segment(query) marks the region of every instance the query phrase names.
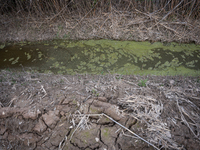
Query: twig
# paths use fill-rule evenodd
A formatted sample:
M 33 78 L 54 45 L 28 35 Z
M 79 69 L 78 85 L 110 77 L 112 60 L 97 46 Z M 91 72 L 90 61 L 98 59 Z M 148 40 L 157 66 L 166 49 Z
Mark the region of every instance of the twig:
M 59 143 L 59 147 L 58 150 L 62 150 L 65 145 L 65 144 L 67 140 L 67 134 L 66 134 L 62 141 Z
M 9 106 L 7 107 L 10 107 L 15 99 L 17 99 L 16 96 L 9 102 Z M 1 103 L 0 102 L 0 104 L 1 104 Z M 3 105 L 2 104 L 2 106 L 3 106 Z
M 71 141 L 72 138 L 77 129 L 78 129 L 83 122 L 86 117 L 86 115 L 84 115 L 81 119 L 75 130 L 73 132 L 71 136 L 69 141 Z
M 158 22 L 157 21 L 155 25 L 152 26 L 152 27 L 148 28 L 148 30 L 152 29 L 154 27 L 157 26 L 158 24 L 160 24 L 161 21 L 162 21 L 168 16 L 185 0 L 182 0 L 180 3 L 174 7 L 174 9 L 168 12 L 167 14 L 160 20 Z M 143 14 L 147 15 L 148 16 L 150 17 L 149 15 L 144 13 Z M 169 30 L 171 30 L 171 28 L 168 28 Z M 172 29 L 174 32 L 175 30 Z M 161 24 L 162 26 L 163 24 Z M 165 25 L 164 27 L 166 27 Z M 142 12 L 141 13 L 142 13 Z
M 97 1 L 97 2 L 93 8 L 83 17 L 81 19 L 74 27 L 71 28 L 73 29 L 86 17 L 95 7 L 98 3 L 100 1 Z
M 3 108 L 5 106 L 0 102 L 0 104 Z
M 125 80 L 123 80 L 124 82 L 130 85 L 133 85 L 138 87 L 138 85 L 132 82 Z
M 111 14 L 110 13 L 106 20 L 102 23 L 101 27 L 100 27 L 98 32 L 99 32 L 105 23 L 110 17 Z
M 182 0 L 179 4 L 175 6 L 173 10 L 169 11 L 159 22 L 159 23 L 172 13 L 184 0 Z
M 70 3 L 74 1 L 73 0 L 71 1 L 64 7 L 59 11 L 61 12 L 59 12 L 49 19 L 47 22 L 49 22 L 56 17 L 63 11 L 67 8 Z M 41 24 L 39 25 L 39 29 L 41 27 L 44 22 L 45 21 L 41 22 Z
M 101 116 L 102 115 L 106 117 L 117 124 L 121 127 L 128 131 L 138 138 L 150 145 L 154 147 L 155 149 L 159 150 L 159 148 L 158 148 L 154 145 L 144 139 L 132 131 L 126 127 L 122 125 L 107 115 L 103 113 L 101 114 L 86 114 L 88 115 L 82 114 L 76 116 L 83 116 L 80 121 L 76 128 L 73 132 L 70 138 L 70 142 L 72 138 L 72 137 L 74 134 L 84 121 L 86 117 L 87 115 L 87 117 L 96 115 Z
M 41 87 L 41 88 L 44 93 L 46 93 L 41 97 L 44 98 L 47 94 L 47 93 L 42 84 Z
M 158 24 L 162 25 L 164 27 L 169 30 L 173 31 L 174 32 L 181 38 L 183 37 L 178 33 L 178 32 L 171 28 L 167 26 L 162 23 L 157 22 L 159 23 Z
M 126 127 L 122 125 L 107 115 L 103 113 L 101 114 L 104 115 L 106 117 L 120 126 L 131 133 L 135 136 L 137 137 L 148 144 L 154 147 L 155 149 L 160 150 L 160 149 L 155 146 L 144 139 L 132 131 Z
M 189 124 L 186 120 L 179 105 L 178 98 L 176 96 L 177 106 L 178 107 L 180 114 L 181 112 L 181 118 L 183 122 L 187 125 L 190 130 L 194 135 L 196 138 L 200 140 L 198 137 L 191 128 Z
M 91 95 L 90 95 L 85 99 L 84 98 L 83 103 L 87 101 L 90 97 L 91 99 Z
M 149 17 L 150 18 L 152 18 L 151 14 L 144 13 L 136 9 L 135 8 L 136 11 Z

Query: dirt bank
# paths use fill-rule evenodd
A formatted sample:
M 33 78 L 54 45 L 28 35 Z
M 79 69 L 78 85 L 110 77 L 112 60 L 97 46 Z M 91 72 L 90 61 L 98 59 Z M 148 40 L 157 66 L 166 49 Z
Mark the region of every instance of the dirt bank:
M 111 13 L 105 13 L 101 15 L 93 17 L 84 17 L 74 16 L 67 18 L 62 19 L 54 17 L 48 18 L 38 18 L 27 16 L 19 17 L 11 15 L 1 15 L 0 24 L 0 42 L 21 41 L 38 41 L 42 40 L 63 39 L 72 39 L 76 40 L 83 39 L 109 39 L 122 40 L 145 41 L 149 41 L 153 42 L 157 41 L 166 42 L 173 42 L 171 41 L 180 42 L 193 42 L 200 45 L 200 21 L 191 19 L 179 19 L 178 17 L 174 17 L 171 19 L 166 20 L 162 20 L 163 16 L 155 14 L 149 14 L 138 11 L 134 12 L 136 13 L 123 12 L 115 10 Z
M 78 75 L 72 76 L 64 75 L 42 74 L 31 72 L 20 72 L 5 70 L 0 71 L 0 89 L 1 93 L 0 98 L 0 149 L 34 149 L 36 150 L 45 149 L 121 149 L 125 150 L 132 149 L 155 149 L 152 147 L 171 149 L 198 149 L 200 145 L 199 129 L 200 111 L 200 105 L 199 101 L 200 93 L 200 77 L 185 77 L 181 76 L 171 77 L 145 76 L 147 77 L 135 76 L 107 75 Z
M 192 42 L 200 44 L 200 16 L 199 10 L 200 2 L 198 1 L 188 1 L 182 0 L 172 1 L 164 0 L 160 1 L 156 0 L 132 0 L 134 1 L 126 0 L 81 0 L 83 1 L 75 0 L 46 0 L 30 1 L 15 0 L 11 1 L 0 1 L 0 42 L 13 41 L 33 41 L 55 39 L 73 39 L 77 40 L 82 39 L 110 39 L 123 40 L 144 41 L 148 40 L 153 42 L 157 41 L 168 42 Z

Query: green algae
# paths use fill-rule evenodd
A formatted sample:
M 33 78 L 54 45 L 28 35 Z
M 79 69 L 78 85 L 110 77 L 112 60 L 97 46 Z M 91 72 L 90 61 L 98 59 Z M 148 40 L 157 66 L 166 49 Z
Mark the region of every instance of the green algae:
M 0 49 L 3 49 L 5 46 L 5 44 L 1 44 L 3 45 L 0 45 Z
M 161 63 L 161 61 L 157 61 L 159 62 L 155 65 L 156 69 Z
M 38 54 L 38 58 L 41 58 L 43 54 L 41 54 L 43 53 L 39 51 Z
M 151 74 L 170 75 L 179 74 L 183 75 L 186 74 L 194 75 L 198 75 L 200 66 L 198 62 L 200 58 L 199 52 L 200 46 L 193 44 L 181 44 L 173 43 L 165 44 L 157 42 L 155 43 L 144 42 L 122 41 L 107 40 L 69 41 L 58 41 L 47 42 L 29 43 L 29 50 L 26 51 L 27 47 L 24 46 L 28 44 L 24 42 L 22 47 L 20 43 L 20 47 L 19 50 L 23 51 L 28 60 L 31 60 L 32 64 L 28 63 L 31 67 L 39 68 L 40 70 L 62 74 L 74 74 L 78 73 L 85 74 L 85 73 L 98 74 L 114 73 L 123 74 L 139 74 L 144 75 Z M 13 64 L 17 64 L 16 57 L 5 57 L 2 55 L 1 62 Z M 20 56 L 20 61 L 24 60 L 22 56 Z M 35 57 L 35 51 L 37 51 L 37 57 Z M 6 46 L 2 49 L 6 50 Z M 39 67 L 33 65 L 39 65 Z
M 13 60 L 11 64 L 13 65 L 17 63 L 18 63 L 19 57 L 17 57 L 14 61 Z
M 14 58 L 10 58 L 9 61 L 15 60 L 14 59 Z
M 57 49 L 58 48 L 57 44 L 55 47 L 54 45 L 54 49 Z
M 191 61 L 186 63 L 187 66 L 190 67 L 195 67 L 194 62 L 195 64 L 195 60 L 193 60 Z
M 36 61 L 36 59 L 33 59 L 32 62 Z
M 50 67 L 55 68 L 59 68 L 60 65 L 59 62 L 57 62 L 53 63 L 54 64 Z
M 70 47 L 74 47 L 78 46 L 82 47 L 85 45 L 87 45 L 93 47 L 97 45 L 99 45 L 103 48 L 114 48 L 115 50 L 122 49 L 123 49 L 128 52 L 130 51 L 134 51 L 133 53 L 138 55 L 139 56 L 143 55 L 145 53 L 150 49 L 155 49 L 157 48 L 165 50 L 169 50 L 173 52 L 178 52 L 186 50 L 186 51 L 191 50 L 189 51 L 194 51 L 198 49 L 200 49 L 200 47 L 199 45 L 191 44 L 183 44 L 175 43 L 173 42 L 167 45 L 164 44 L 160 42 L 156 42 L 152 44 L 153 43 L 147 42 L 141 42 L 127 41 L 123 41 L 105 40 L 88 40 L 84 41 L 79 41 L 74 43 L 72 42 L 67 46 Z
M 27 52 L 28 53 L 25 52 L 26 57 L 27 55 L 27 60 L 30 60 L 31 59 L 31 55 Z
M 135 74 L 142 75 L 159 75 L 163 76 L 172 75 L 172 76 L 179 75 L 197 76 L 199 75 L 200 71 L 194 71 L 191 69 L 189 69 L 181 66 L 178 68 L 176 68 L 176 70 L 172 68 L 168 67 L 162 70 L 143 70 L 135 69 L 133 73 L 132 70 L 126 69 L 124 73 L 123 71 L 122 74 L 127 75 Z

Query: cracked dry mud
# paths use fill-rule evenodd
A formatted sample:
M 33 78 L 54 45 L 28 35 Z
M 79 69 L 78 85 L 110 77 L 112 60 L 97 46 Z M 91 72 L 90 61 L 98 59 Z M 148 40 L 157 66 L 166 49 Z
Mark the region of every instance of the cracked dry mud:
M 174 149 L 197 149 L 200 145 L 199 130 L 200 98 L 200 77 L 168 77 L 148 76 L 144 77 L 140 76 L 100 75 L 78 75 L 72 76 L 8 71 L 2 70 L 0 74 L 0 89 L 1 93 L 0 98 L 0 149 L 36 149 L 34 150 L 57 149 L 69 150 L 83 149 L 87 150 L 92 149 L 110 150 L 155 149 L 142 140 L 138 138 L 117 124 L 118 123 L 132 131 L 152 144 L 159 148 Z M 147 79 L 146 87 L 142 87 L 137 84 L 143 79 Z M 192 116 L 190 112 L 196 115 L 196 119 L 187 116 L 186 114 Z M 156 114 L 151 115 L 155 108 L 158 110 Z M 174 95 L 181 100 L 177 103 Z M 190 108 L 187 102 L 192 104 Z M 188 113 L 181 112 L 184 109 Z M 185 122 L 181 119 L 185 117 Z M 112 120 L 105 116 L 109 116 Z M 187 101 L 180 101 L 184 99 Z

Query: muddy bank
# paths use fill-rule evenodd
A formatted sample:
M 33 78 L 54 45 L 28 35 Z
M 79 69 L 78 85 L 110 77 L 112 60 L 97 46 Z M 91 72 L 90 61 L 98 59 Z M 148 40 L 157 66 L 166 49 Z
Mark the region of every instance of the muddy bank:
M 167 77 L 152 76 L 141 76 L 103 75 L 73 75 L 75 76 L 66 75 L 40 74 L 35 72 L 21 72 L 1 70 L 0 75 L 0 88 L 1 92 L 0 99 L 0 103 L 1 107 L 0 112 L 0 141 L 1 149 L 64 149 L 147 149 L 155 149 L 152 147 L 171 149 L 198 149 L 200 144 L 199 129 L 200 111 L 199 109 L 200 105 L 199 101 L 200 93 L 200 77 L 166 76 Z
M 23 17 L 12 15 L 1 15 L 0 24 L 0 42 L 18 41 L 36 41 L 58 39 L 71 39 L 75 40 L 86 39 L 108 39 L 136 41 L 149 41 L 154 42 L 158 41 L 165 42 L 193 43 L 200 44 L 200 38 L 199 40 L 200 30 L 200 23 L 198 19 L 194 20 L 187 18 L 182 19 L 177 17 L 177 16 L 171 19 L 164 20 L 162 15 L 143 13 L 139 11 L 134 12 L 136 13 L 122 12 L 115 11 L 111 13 L 106 13 L 93 17 L 76 16 L 66 17 L 64 20 L 56 17 L 52 16 L 53 19 L 49 19 L 49 17 L 43 18 L 32 17 L 24 15 Z

